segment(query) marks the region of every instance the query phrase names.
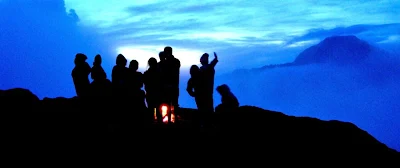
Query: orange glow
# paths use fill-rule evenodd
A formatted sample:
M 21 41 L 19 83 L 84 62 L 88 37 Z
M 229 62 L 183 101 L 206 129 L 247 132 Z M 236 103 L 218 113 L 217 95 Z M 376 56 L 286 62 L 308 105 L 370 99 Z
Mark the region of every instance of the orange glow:
M 165 105 L 164 104 L 161 108 L 162 115 L 163 117 L 167 115 L 168 109 L 169 108 Z
M 165 117 L 164 115 L 163 121 L 164 123 L 168 123 L 168 115 L 166 115 Z M 175 115 L 173 114 L 171 114 L 171 122 L 174 123 L 175 121 Z
M 153 116 L 156 121 L 157 119 L 157 108 L 154 108 L 154 111 Z
M 168 106 L 166 105 L 162 105 L 161 108 L 161 112 L 163 120 L 164 123 L 168 123 L 168 111 L 169 113 Z M 175 121 L 175 116 L 173 112 L 172 111 L 171 118 L 171 122 L 174 123 Z M 172 109 L 173 111 L 173 108 Z

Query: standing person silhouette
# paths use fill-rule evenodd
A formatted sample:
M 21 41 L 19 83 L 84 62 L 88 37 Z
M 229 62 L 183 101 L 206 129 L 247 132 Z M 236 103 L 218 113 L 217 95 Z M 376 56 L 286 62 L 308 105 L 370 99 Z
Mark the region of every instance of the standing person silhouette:
M 146 100 L 148 108 L 150 113 L 153 114 L 154 108 L 156 111 L 157 122 L 162 123 L 162 115 L 160 110 L 161 100 L 161 84 L 160 86 L 161 80 L 161 73 L 159 68 L 157 64 L 157 60 L 153 57 L 148 60 L 148 64 L 149 68 L 145 71 L 143 76 L 144 86 L 146 93 Z
M 166 83 L 165 91 L 167 104 L 171 105 L 170 110 L 172 112 L 168 112 L 168 122 L 170 122 L 172 113 L 173 110 L 176 114 L 179 106 L 178 100 L 179 98 L 179 78 L 180 72 L 179 74 L 181 64 L 180 63 L 179 59 L 178 59 L 173 56 L 172 47 L 168 46 L 164 48 L 164 52 L 166 60 L 165 61 L 165 66 L 166 68 L 162 71 L 165 72 L 165 81 L 162 81 Z
M 142 73 L 138 71 L 139 65 L 138 61 L 134 60 L 132 60 L 129 65 L 128 72 L 128 76 L 127 81 L 130 88 L 130 89 L 134 91 L 134 93 L 135 93 L 141 90 L 143 86 L 143 75 Z
M 214 110 L 213 98 L 214 84 L 215 71 L 215 67 L 218 62 L 218 58 L 216 53 L 214 51 L 214 58 L 209 64 L 209 55 L 206 53 L 203 54 L 200 59 L 200 63 L 203 65 L 200 68 L 200 76 L 201 84 L 198 88 L 199 92 L 198 91 L 199 101 L 199 110 L 201 114 L 203 123 L 205 127 L 211 126 L 212 118 Z
M 118 99 L 122 98 L 126 94 L 124 94 L 127 89 L 128 85 L 127 84 L 128 68 L 126 67 L 127 63 L 127 59 L 121 54 L 119 54 L 116 59 L 116 65 L 113 67 L 112 72 L 112 77 L 113 93 L 115 97 L 116 95 Z
M 112 101 L 113 107 L 113 111 L 110 115 L 110 119 L 112 124 L 117 124 L 113 126 L 122 127 L 126 127 L 125 123 L 129 123 L 129 121 L 127 121 L 129 117 L 129 113 L 126 112 L 126 106 L 129 102 L 129 100 L 126 93 L 128 90 L 129 85 L 128 87 L 127 79 L 128 75 L 127 60 L 122 54 L 119 54 L 116 59 L 116 65 L 113 67 L 111 76 L 113 100 Z
M 162 52 L 159 52 L 159 58 L 160 60 L 157 65 L 157 69 L 159 70 L 160 74 L 159 78 L 160 82 L 159 84 L 160 92 L 160 104 L 164 103 L 168 103 L 167 95 L 167 91 L 168 83 L 166 82 L 168 78 L 167 72 L 168 68 L 166 62 L 166 57 L 164 51 L 160 51 Z
M 127 89 L 129 109 L 135 113 L 129 113 L 130 118 L 137 118 L 136 121 L 140 121 L 135 123 L 140 123 L 143 121 L 150 121 L 147 119 L 149 119 L 146 114 L 145 95 L 144 91 L 142 90 L 143 84 L 143 75 L 142 73 L 138 71 L 139 65 L 138 61 L 134 60 L 131 60 L 129 66 L 127 75 L 127 84 L 128 89 Z
M 172 47 L 168 46 L 164 48 L 164 52 L 166 60 L 166 75 L 167 77 L 166 82 L 168 86 L 167 87 L 169 92 L 168 97 L 170 98 L 169 100 L 172 104 L 175 107 L 179 107 L 178 98 L 179 100 L 179 83 L 180 67 L 181 65 L 179 59 L 178 59 L 173 56 L 173 52 Z
M 198 108 L 199 108 L 199 103 L 198 96 L 199 98 L 198 94 L 202 94 L 200 93 L 199 92 L 198 86 L 199 87 L 201 83 L 200 82 L 200 70 L 198 66 L 196 65 L 192 65 L 190 69 L 190 73 L 191 77 L 188 81 L 186 90 L 191 97 L 194 97 Z
M 197 104 L 198 111 L 201 111 L 201 99 L 200 95 L 201 95 L 199 88 L 201 84 L 200 71 L 199 67 L 196 65 L 192 65 L 190 69 L 190 74 L 191 76 L 187 83 L 187 87 L 186 90 L 190 96 L 195 98 L 196 106 Z M 200 124 L 199 116 L 200 117 L 198 112 L 197 112 L 193 114 L 193 126 L 196 127 L 200 126 L 201 122 Z
M 74 61 L 75 65 L 74 69 L 72 71 L 72 76 L 75 87 L 76 93 L 79 98 L 86 98 L 89 94 L 90 85 L 89 76 L 90 72 L 91 74 L 91 69 L 90 65 L 86 62 L 87 58 L 87 56 L 81 53 L 77 53 Z
M 104 124 L 103 121 L 107 121 L 109 117 L 108 112 L 103 109 L 105 109 L 109 108 L 111 99 L 112 91 L 111 81 L 107 79 L 107 75 L 102 66 L 102 58 L 100 54 L 97 54 L 94 59 L 94 60 L 91 73 L 91 77 L 93 80 L 90 87 L 91 102 L 90 103 L 91 110 L 95 113 L 92 115 L 94 119 L 92 120 L 97 124 L 92 125 L 96 128 L 97 128 L 101 129 L 103 124 Z
M 138 71 L 139 65 L 138 61 L 134 60 L 132 60 L 129 65 L 127 76 L 128 93 L 130 98 L 132 99 L 132 103 L 134 104 L 135 108 L 139 109 L 143 108 L 144 104 L 144 93 L 142 89 L 143 85 L 143 75 L 142 73 Z

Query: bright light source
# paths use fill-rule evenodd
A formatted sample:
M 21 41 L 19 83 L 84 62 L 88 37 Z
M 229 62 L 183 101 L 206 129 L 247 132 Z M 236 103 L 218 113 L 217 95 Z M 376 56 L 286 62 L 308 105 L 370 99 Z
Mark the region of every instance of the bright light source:
M 154 114 L 153 112 L 154 118 L 156 121 L 157 119 L 157 108 L 154 108 Z
M 163 105 L 161 108 L 162 116 L 165 117 L 167 115 L 168 107 L 169 106 Z
M 117 51 L 116 55 L 120 53 L 124 55 L 129 61 L 128 62 L 131 60 L 137 60 L 139 63 L 139 70 L 142 71 L 146 70 L 147 66 L 148 59 L 152 57 L 156 58 L 157 60 L 159 59 L 158 55 L 161 50 L 162 52 L 165 46 L 150 46 L 134 45 L 132 46 L 123 46 L 118 48 Z M 199 59 L 204 52 L 200 50 L 193 49 L 187 48 L 181 48 L 172 46 L 173 50 L 173 55 L 180 60 L 181 64 L 181 68 L 189 68 L 191 65 L 199 63 Z
M 173 114 L 171 114 L 171 122 L 174 123 L 175 121 L 175 116 L 173 112 L 172 113 L 173 108 L 173 105 L 170 110 L 169 108 L 171 108 L 167 105 L 161 105 L 161 110 L 163 121 L 164 123 L 168 123 L 168 118 L 169 118 L 168 114 L 169 112 Z
M 171 122 L 174 123 L 175 121 L 175 115 L 173 114 L 171 114 Z M 168 116 L 165 116 L 163 120 L 164 123 L 168 123 Z

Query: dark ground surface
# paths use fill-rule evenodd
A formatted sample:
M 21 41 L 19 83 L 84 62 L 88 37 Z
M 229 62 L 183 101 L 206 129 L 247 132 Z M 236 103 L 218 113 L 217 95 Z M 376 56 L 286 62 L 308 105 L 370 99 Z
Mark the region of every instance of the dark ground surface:
M 384 167 L 391 167 L 399 163 L 400 154 L 396 151 L 389 148 L 364 131 L 351 123 L 336 121 L 323 121 L 315 118 L 287 116 L 279 112 L 275 112 L 249 106 L 242 106 L 236 111 L 221 115 L 221 119 L 211 128 L 199 128 L 192 125 L 193 117 L 197 110 L 182 108 L 177 111 L 181 118 L 173 124 L 155 124 L 151 122 L 143 122 L 143 115 L 137 112 L 127 110 L 107 109 L 111 107 L 101 107 L 102 111 L 97 111 L 87 106 L 83 106 L 79 100 L 62 98 L 40 100 L 27 90 L 10 90 L 1 92 L 3 131 L 2 142 L 7 158 L 17 158 L 26 155 L 31 157 L 54 158 L 67 158 L 74 156 L 81 158 L 101 155 L 101 157 L 128 156 L 141 162 L 159 164 L 166 158 L 171 158 L 171 164 L 178 163 L 189 166 L 207 163 L 237 166 L 236 163 L 263 165 L 269 165 L 274 162 L 283 165 L 323 165 L 341 163 L 353 163 L 354 165 L 377 164 Z

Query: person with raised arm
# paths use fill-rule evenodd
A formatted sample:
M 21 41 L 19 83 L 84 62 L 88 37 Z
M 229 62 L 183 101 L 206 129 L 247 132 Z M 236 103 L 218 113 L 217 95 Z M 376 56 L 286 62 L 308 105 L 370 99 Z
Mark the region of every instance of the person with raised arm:
M 214 51 L 214 58 L 209 64 L 209 54 L 205 53 L 201 56 L 200 61 L 201 64 L 199 76 L 201 82 L 200 83 L 198 88 L 199 92 L 199 99 L 198 97 L 199 103 L 198 102 L 199 109 L 204 126 L 210 126 L 211 124 L 214 111 L 213 95 L 214 87 L 215 67 L 218 62 L 218 57 L 216 53 Z

